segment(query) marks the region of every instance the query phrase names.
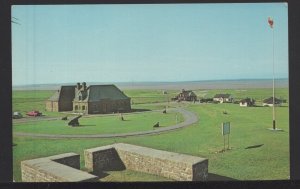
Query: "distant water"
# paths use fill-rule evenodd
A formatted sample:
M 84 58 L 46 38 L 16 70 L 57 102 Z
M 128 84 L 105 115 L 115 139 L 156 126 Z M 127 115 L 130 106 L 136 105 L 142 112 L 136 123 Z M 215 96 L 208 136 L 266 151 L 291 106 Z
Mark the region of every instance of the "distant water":
M 87 85 L 108 84 L 114 84 L 121 89 L 151 89 L 172 90 L 176 90 L 185 89 L 189 90 L 202 89 L 238 89 L 261 88 L 272 88 L 272 79 L 244 79 L 242 80 L 222 80 L 200 81 L 195 81 L 173 82 L 114 82 L 116 83 L 87 82 Z M 77 83 L 65 83 L 63 84 L 44 84 L 21 86 L 13 86 L 13 90 L 57 90 L 62 85 L 74 85 Z M 288 79 L 275 79 L 275 88 L 288 88 Z

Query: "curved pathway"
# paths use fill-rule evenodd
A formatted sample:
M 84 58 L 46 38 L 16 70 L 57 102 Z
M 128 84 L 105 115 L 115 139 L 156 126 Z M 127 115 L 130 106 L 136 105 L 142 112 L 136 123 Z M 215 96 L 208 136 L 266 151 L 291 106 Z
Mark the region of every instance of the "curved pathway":
M 47 134 L 28 133 L 18 132 L 14 132 L 13 134 L 17 136 L 27 136 L 31 137 L 48 138 L 109 138 L 120 137 L 135 136 L 148 135 L 152 135 L 160 133 L 174 130 L 189 126 L 190 125 L 197 122 L 198 118 L 195 114 L 191 112 L 181 108 L 174 109 L 174 110 L 180 113 L 184 116 L 185 121 L 172 126 L 158 128 L 154 130 L 145 131 L 133 132 L 126 133 L 112 134 L 93 134 L 73 135 L 67 135 Z

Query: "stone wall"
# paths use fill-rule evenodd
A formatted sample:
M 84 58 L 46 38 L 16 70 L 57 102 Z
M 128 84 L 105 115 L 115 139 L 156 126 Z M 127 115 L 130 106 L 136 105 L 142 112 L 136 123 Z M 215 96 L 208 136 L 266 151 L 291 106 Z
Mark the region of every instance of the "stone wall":
M 97 181 L 98 177 L 85 172 L 78 169 L 76 169 L 80 167 L 80 155 L 73 153 L 62 154 L 48 157 L 29 160 L 22 161 L 21 163 L 22 181 L 27 182 L 88 182 Z
M 116 112 L 114 113 L 121 112 L 129 112 L 131 109 L 130 99 L 120 99 L 116 100 L 106 99 L 101 99 L 100 101 L 92 102 L 88 102 L 88 114 L 108 113 Z
M 170 152 L 128 144 L 120 143 L 116 144 L 84 150 L 85 167 L 94 174 L 100 175 L 105 171 L 115 171 L 127 169 L 147 173 L 158 175 L 179 181 L 203 181 L 207 180 L 208 174 L 208 160 L 204 158 L 188 155 Z M 99 177 L 80 170 L 80 155 L 73 153 L 67 153 L 43 158 L 21 161 L 22 181 L 29 182 L 85 182 L 98 181 Z
M 123 170 L 126 168 L 125 167 L 117 152 L 113 146 L 109 145 L 110 146 L 106 146 L 90 149 L 88 149 L 84 151 L 85 166 L 87 169 L 95 174 L 98 174 L 104 171 L 112 171 Z
M 46 109 L 47 111 L 56 112 L 58 111 L 58 102 L 56 101 L 47 100 L 46 103 Z
M 58 110 L 59 112 L 64 111 L 72 111 L 73 109 L 73 102 L 71 101 L 64 101 L 60 100 L 58 105 L 59 109 Z
M 85 164 L 88 169 L 95 172 L 100 171 L 107 169 L 111 169 L 114 163 L 120 166 L 120 161 L 125 165 L 126 169 L 128 169 L 157 175 L 180 181 L 202 181 L 207 180 L 208 174 L 208 160 L 204 158 L 197 157 L 188 155 L 175 153 L 159 150 L 138 146 L 127 144 L 120 143 L 116 144 L 102 147 L 85 150 Z

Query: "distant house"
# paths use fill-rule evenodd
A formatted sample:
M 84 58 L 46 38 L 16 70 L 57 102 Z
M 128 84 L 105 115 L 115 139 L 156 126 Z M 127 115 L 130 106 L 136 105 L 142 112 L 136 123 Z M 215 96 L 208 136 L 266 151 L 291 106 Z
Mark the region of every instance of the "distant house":
M 209 103 L 213 102 L 213 98 L 203 98 L 198 101 L 201 103 Z
M 255 104 L 255 100 L 251 98 L 244 98 L 246 99 L 242 99 L 239 104 L 241 105 L 239 106 L 245 107 L 254 106 Z
M 46 111 L 54 111 L 58 112 L 63 111 L 72 111 L 81 113 L 96 114 L 104 113 L 121 112 L 126 112 L 131 110 L 130 98 L 128 97 L 120 90 L 114 85 L 91 85 L 87 87 L 85 82 L 83 82 L 82 85 L 78 82 L 76 86 L 61 86 L 61 89 L 59 90 L 51 97 L 46 101 Z
M 271 98 L 268 98 L 264 100 L 263 101 L 263 106 L 273 106 L 273 97 L 269 97 Z M 274 100 L 274 105 L 277 106 L 281 106 L 282 104 L 282 100 L 279 99 L 275 97 Z
M 181 93 L 180 93 L 174 98 L 172 98 L 172 100 L 185 101 L 195 101 L 197 100 L 197 96 L 196 95 L 193 91 L 189 90 L 186 90 L 182 89 Z
M 233 97 L 229 94 L 217 94 L 213 97 L 213 101 L 222 103 L 226 102 L 230 103 L 233 102 Z

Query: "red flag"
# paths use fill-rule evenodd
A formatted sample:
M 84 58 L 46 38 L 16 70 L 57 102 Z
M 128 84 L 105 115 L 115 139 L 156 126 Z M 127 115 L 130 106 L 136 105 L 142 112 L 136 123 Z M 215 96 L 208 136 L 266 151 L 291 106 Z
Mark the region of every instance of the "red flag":
M 273 26 L 274 22 L 272 18 L 268 17 L 268 22 L 271 28 L 273 28 Z

